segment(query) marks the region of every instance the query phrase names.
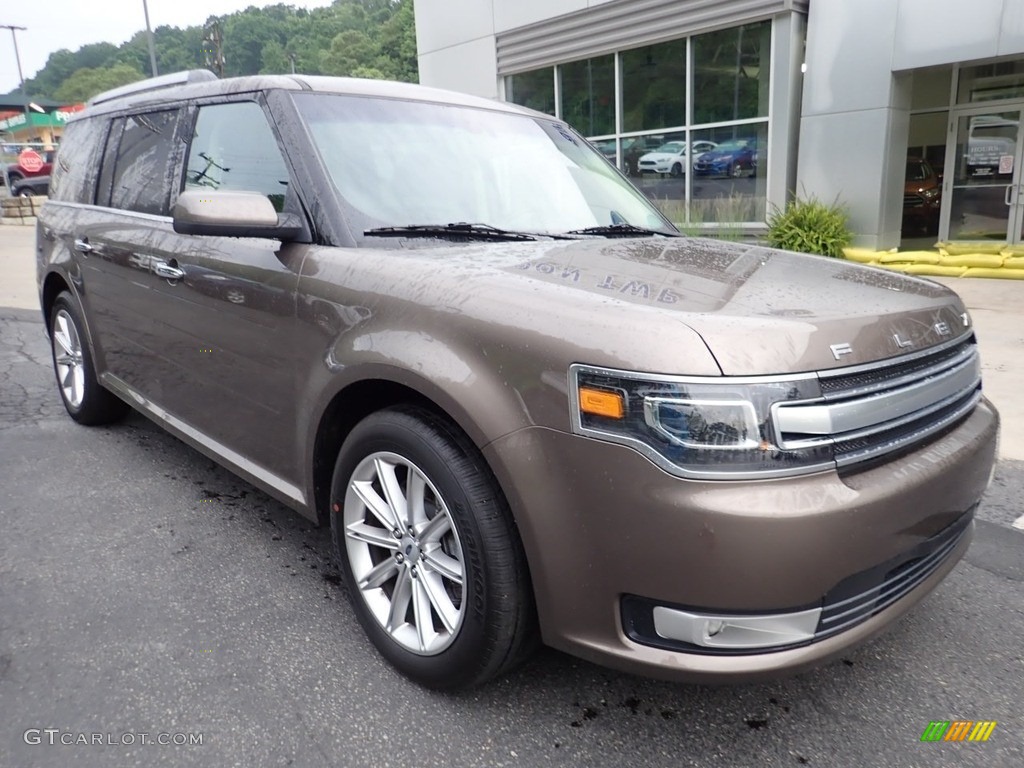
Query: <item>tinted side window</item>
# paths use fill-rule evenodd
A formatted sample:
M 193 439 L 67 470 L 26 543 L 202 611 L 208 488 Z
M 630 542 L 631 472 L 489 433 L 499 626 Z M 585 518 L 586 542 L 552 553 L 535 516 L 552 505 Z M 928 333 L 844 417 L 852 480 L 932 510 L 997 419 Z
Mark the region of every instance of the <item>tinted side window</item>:
M 123 130 L 125 118 L 121 117 L 111 121 L 111 126 L 105 146 L 96 193 L 96 204 L 105 207 L 110 206 L 111 192 L 118 147 Z
M 62 201 L 70 202 L 91 203 L 98 157 L 103 143 L 107 121 L 101 118 L 75 120 L 67 125 L 58 149 L 49 191 L 50 197 Z
M 269 198 L 279 212 L 283 210 L 285 194 L 289 183 L 289 177 L 283 157 L 274 135 L 260 106 L 253 102 L 236 102 L 227 104 L 204 106 L 199 109 L 185 173 L 185 189 L 213 189 L 261 192 Z
M 178 112 L 173 110 L 129 116 L 125 120 L 113 174 L 110 205 L 116 208 L 158 215 L 169 215 L 169 202 L 174 160 L 174 135 Z

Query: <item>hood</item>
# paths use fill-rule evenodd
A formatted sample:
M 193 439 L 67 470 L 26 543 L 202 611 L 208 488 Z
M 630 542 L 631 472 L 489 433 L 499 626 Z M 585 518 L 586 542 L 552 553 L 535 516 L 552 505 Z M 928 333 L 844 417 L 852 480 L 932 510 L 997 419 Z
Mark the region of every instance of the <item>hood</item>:
M 649 161 L 660 162 L 672 159 L 685 157 L 686 153 L 650 152 L 640 156 L 640 161 Z
M 636 338 L 636 366 L 645 371 L 644 345 L 657 345 L 660 332 L 667 341 L 680 323 L 700 335 L 724 375 L 764 375 L 820 370 L 868 363 L 925 349 L 969 333 L 969 318 L 958 296 L 938 283 L 845 261 L 700 238 L 645 238 L 477 245 L 436 249 L 461 266 L 459 288 L 448 292 L 500 296 L 537 314 L 577 318 L 598 312 L 605 322 L 611 313 L 621 318 L 623 326 L 654 325 L 643 338 Z M 687 360 L 679 360 L 677 368 L 662 373 L 687 373 Z

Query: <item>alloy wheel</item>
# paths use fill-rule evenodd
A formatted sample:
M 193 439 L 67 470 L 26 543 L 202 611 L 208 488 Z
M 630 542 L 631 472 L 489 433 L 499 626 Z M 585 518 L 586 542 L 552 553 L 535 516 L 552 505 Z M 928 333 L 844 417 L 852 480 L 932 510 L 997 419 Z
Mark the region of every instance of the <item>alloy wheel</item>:
M 464 594 L 465 561 L 459 537 L 446 503 L 425 473 L 409 460 L 393 452 L 377 452 L 364 457 L 351 475 L 345 495 L 343 518 L 346 552 L 357 589 L 375 620 L 399 646 L 418 655 L 435 655 L 447 649 L 456 637 L 465 615 Z
M 70 407 L 76 409 L 81 407 L 85 390 L 85 374 L 83 363 L 82 343 L 74 322 L 67 310 L 61 309 L 56 316 L 52 337 L 53 350 L 58 382 L 64 397 Z

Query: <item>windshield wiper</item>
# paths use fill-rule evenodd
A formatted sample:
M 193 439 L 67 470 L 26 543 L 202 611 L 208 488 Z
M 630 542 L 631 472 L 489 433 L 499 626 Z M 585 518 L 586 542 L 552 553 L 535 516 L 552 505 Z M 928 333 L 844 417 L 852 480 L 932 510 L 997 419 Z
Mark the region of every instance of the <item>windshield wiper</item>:
M 504 230 L 490 225 L 460 222 L 446 224 L 394 226 L 383 227 L 365 230 L 363 235 L 378 237 L 440 237 L 467 238 L 488 241 L 534 241 L 542 237 L 552 237 L 560 239 L 571 239 L 565 236 L 537 234 Z
M 667 232 L 645 228 L 626 223 L 616 223 L 616 224 L 597 226 L 568 231 L 567 235 L 593 235 L 610 237 L 656 236 L 677 237 L 675 233 Z

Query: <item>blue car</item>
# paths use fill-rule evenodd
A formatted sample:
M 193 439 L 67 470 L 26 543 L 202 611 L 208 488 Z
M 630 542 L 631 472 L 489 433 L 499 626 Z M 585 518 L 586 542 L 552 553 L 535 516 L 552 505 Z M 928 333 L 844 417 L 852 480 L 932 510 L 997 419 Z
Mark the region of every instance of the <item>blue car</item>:
M 736 178 L 755 175 L 757 170 L 757 145 L 755 139 L 733 139 L 721 143 L 713 150 L 703 153 L 694 163 L 694 172 L 700 176 L 728 176 Z

